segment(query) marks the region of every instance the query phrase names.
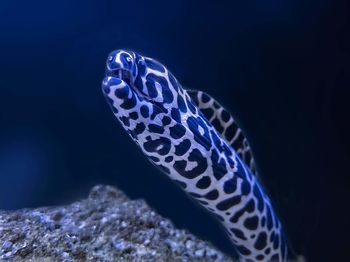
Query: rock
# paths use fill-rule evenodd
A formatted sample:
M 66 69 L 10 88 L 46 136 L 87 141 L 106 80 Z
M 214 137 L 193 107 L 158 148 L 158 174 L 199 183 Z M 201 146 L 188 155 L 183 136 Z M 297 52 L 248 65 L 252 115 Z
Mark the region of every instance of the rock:
M 51 207 L 46 207 L 34 209 L 24 209 L 16 211 L 0 211 L 0 261 L 40 261 L 44 262 L 57 261 L 96 261 L 100 262 L 115 261 L 231 261 L 231 259 L 216 249 L 210 244 L 197 238 L 186 231 L 174 228 L 171 222 L 157 214 L 142 200 L 130 200 L 122 192 L 111 186 L 96 186 L 91 190 L 89 198 L 67 206 Z

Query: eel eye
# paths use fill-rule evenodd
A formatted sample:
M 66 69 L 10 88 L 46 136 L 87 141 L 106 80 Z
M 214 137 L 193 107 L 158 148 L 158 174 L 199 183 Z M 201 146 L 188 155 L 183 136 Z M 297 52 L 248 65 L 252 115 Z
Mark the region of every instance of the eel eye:
M 108 57 L 108 61 L 112 61 L 113 60 L 113 56 L 111 55 Z
M 128 63 L 129 61 L 129 64 L 132 60 L 133 59 L 129 56 L 125 58 Z

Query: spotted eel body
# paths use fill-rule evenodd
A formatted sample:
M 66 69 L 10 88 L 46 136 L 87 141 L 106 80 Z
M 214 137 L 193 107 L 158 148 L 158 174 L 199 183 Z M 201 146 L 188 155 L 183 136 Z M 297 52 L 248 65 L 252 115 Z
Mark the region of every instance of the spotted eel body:
M 152 163 L 176 182 L 203 207 L 216 216 L 223 225 L 229 235 L 241 261 L 287 261 L 287 246 L 280 221 L 276 215 L 269 199 L 256 177 L 254 162 L 248 142 L 230 114 L 207 94 L 202 92 L 185 90 L 171 73 L 161 64 L 154 60 L 129 51 L 118 50 L 113 52 L 108 56 L 106 74 L 102 84 L 102 90 L 115 116 L 133 140 Z

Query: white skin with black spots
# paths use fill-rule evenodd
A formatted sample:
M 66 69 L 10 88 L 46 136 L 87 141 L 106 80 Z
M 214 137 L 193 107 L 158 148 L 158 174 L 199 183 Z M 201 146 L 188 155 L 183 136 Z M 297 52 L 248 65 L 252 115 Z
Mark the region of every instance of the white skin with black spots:
M 240 157 L 222 133 L 217 130 L 205 116 L 190 95 L 164 66 L 155 60 L 142 56 L 130 51 L 116 50 L 108 56 L 106 75 L 103 81 L 102 90 L 115 116 L 133 140 L 152 163 L 176 182 L 192 197 L 201 205 L 218 218 L 225 228 L 238 254 L 240 261 L 287 261 L 287 247 L 281 224 L 272 207 L 271 202 L 257 179 Z

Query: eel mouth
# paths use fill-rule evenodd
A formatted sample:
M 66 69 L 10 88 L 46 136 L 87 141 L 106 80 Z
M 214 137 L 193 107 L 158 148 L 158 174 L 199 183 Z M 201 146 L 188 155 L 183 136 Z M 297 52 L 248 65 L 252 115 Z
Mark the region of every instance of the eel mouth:
M 115 77 L 121 80 L 122 80 L 127 83 L 130 87 L 135 88 L 131 74 L 129 70 L 127 70 L 119 68 L 120 69 L 109 70 L 107 74 L 107 76 L 110 76 Z
M 130 71 L 126 69 L 121 68 L 117 68 L 119 69 L 108 70 L 106 75 L 109 76 L 117 78 L 123 81 L 135 92 L 136 92 L 139 97 L 142 97 L 147 98 L 147 95 L 142 91 L 142 87 L 139 87 L 135 85 L 134 80 L 132 76 Z

